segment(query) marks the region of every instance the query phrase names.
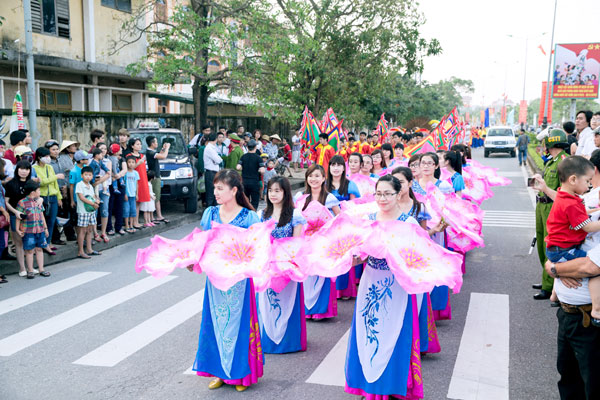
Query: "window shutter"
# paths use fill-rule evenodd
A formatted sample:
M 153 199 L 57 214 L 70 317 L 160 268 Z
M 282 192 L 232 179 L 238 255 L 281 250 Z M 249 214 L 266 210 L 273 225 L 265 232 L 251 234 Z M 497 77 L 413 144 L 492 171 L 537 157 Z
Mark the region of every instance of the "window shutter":
M 32 27 L 32 31 L 35 33 L 42 33 L 42 13 L 41 0 L 31 0 Z
M 58 35 L 59 37 L 70 38 L 70 25 L 69 0 L 56 0 L 56 11 L 57 17 Z

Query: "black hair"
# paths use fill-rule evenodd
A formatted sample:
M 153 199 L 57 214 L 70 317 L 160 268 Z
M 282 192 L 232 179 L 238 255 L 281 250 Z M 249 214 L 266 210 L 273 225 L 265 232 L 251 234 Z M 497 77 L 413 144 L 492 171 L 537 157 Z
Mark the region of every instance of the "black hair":
M 586 119 L 586 120 L 588 124 L 589 125 L 593 116 L 593 115 L 592 111 L 588 110 L 581 110 L 576 113 L 576 116 L 582 113 L 585 115 Z
M 21 130 L 15 130 L 17 131 L 13 131 L 10 135 L 10 140 L 11 146 L 15 146 L 19 143 L 24 141 L 25 140 L 27 135 L 25 131 Z
M 126 165 L 130 159 L 131 160 L 132 160 L 136 162 L 137 164 L 137 157 L 134 157 L 136 156 L 130 154 L 125 157 L 125 159 Z
M 276 183 L 283 190 L 284 194 L 282 201 L 282 207 L 281 212 L 277 226 L 282 227 L 288 224 L 292 220 L 294 211 L 294 204 L 291 186 L 289 180 L 282 176 L 277 175 L 270 179 L 267 185 L 266 207 L 263 213 L 263 219 L 266 220 L 272 216 L 274 207 L 268 196 L 268 192 Z
M 147 177 L 148 181 L 150 181 L 155 178 L 155 172 L 152 170 L 148 170 L 147 173 Z
M 16 179 L 12 179 L 16 181 L 19 179 L 18 172 L 19 169 L 29 170 L 29 174 L 26 179 L 30 179 L 31 177 L 31 173 L 32 167 L 30 162 L 25 160 L 21 160 L 16 163 L 14 171 L 14 175 Z
M 209 142 L 217 141 L 216 140 L 218 135 L 216 134 L 218 133 L 212 132 L 208 135 L 207 140 Z
M 402 186 L 398 178 L 390 174 L 387 174 L 380 178 L 379 179 L 376 184 L 375 188 L 377 189 L 379 183 L 383 182 L 387 182 L 391 184 L 394 190 L 398 193 L 402 190 Z
M 93 142 L 105 135 L 105 133 L 103 130 L 99 129 L 93 129 L 90 134 L 91 141 Z
M 448 151 L 444 153 L 444 158 L 450 163 L 450 167 L 456 172 L 462 175 L 462 168 L 463 162 L 461 154 L 457 151 Z
M 28 180 L 27 180 L 23 188 L 23 193 L 26 197 L 27 196 L 32 192 L 40 188 L 40 183 L 37 182 L 31 179 L 30 179 Z
M 215 177 L 213 181 L 214 184 L 219 183 L 223 183 L 231 188 L 236 188 L 237 190 L 235 197 L 236 203 L 240 206 L 250 210 L 255 211 L 248 198 L 244 193 L 244 188 L 240 174 L 238 172 L 231 169 L 223 169 L 218 172 Z
M 0 145 L 5 146 L 6 144 L 1 138 L 0 141 Z
M 597 149 L 593 151 L 590 158 L 590 162 L 600 171 L 600 149 Z
M 563 123 L 563 130 L 568 134 L 572 134 L 575 130 L 575 126 L 574 122 L 570 121 L 567 121 Z
M 462 164 L 463 166 L 467 164 L 467 155 L 468 151 L 466 146 L 462 144 L 455 144 L 457 145 L 453 145 L 450 149 L 451 151 L 455 151 L 460 153 L 462 158 Z
M 436 153 L 432 152 L 428 152 L 421 155 L 421 160 L 423 159 L 422 158 L 427 156 L 431 157 L 435 165 L 434 175 L 433 173 L 434 178 L 439 179 L 441 175 L 441 172 L 439 162 L 439 157 Z
M 97 147 L 95 147 L 92 151 L 92 157 L 94 157 L 99 154 L 102 154 L 102 150 Z
M 327 173 L 327 191 L 331 193 L 334 189 L 333 184 L 333 177 L 331 173 L 331 165 L 343 165 L 344 169 L 340 178 L 340 185 L 338 189 L 338 193 L 342 196 L 348 196 L 348 191 L 349 181 L 346 175 L 346 167 L 344 158 L 340 155 L 334 155 L 329 162 L 329 167 Z
M 386 168 L 387 166 L 386 161 L 385 163 L 385 159 L 383 156 L 382 150 L 380 149 L 376 149 L 371 153 L 371 157 L 372 159 L 374 155 L 379 154 L 380 154 L 382 159 L 381 164 L 380 163 L 381 168 Z
M 204 125 L 201 127 L 201 131 L 202 131 L 206 129 L 210 129 L 212 127 L 209 125 Z
M 413 202 L 412 214 L 415 218 L 415 220 L 421 211 L 422 203 L 418 201 L 412 189 L 410 182 L 412 182 L 414 178 L 411 170 L 407 167 L 397 167 L 392 171 L 392 175 L 399 174 L 403 175 L 409 183 L 409 196 Z
M 413 154 L 415 155 L 411 156 L 408 162 L 408 166 L 410 166 L 413 162 L 418 161 L 419 163 L 422 155 L 423 154 Z
M 363 135 L 367 135 L 367 133 L 363 131 L 362 130 L 359 134 L 359 136 Z
M 305 200 L 304 207 L 303 205 L 302 211 L 304 211 L 312 201 L 312 192 L 311 188 L 308 184 L 308 178 L 314 171 L 319 170 L 325 179 L 327 176 L 324 169 L 321 165 L 315 163 L 315 164 L 310 165 L 305 174 L 305 187 L 304 194 L 308 194 L 308 196 Z M 326 200 L 328 193 L 324 180 L 321 186 L 321 189 L 319 197 L 317 200 L 322 204 L 325 205 Z
M 387 143 L 383 143 L 381 147 L 382 152 L 384 150 L 390 151 L 391 152 L 390 156 L 390 160 L 394 159 L 395 155 L 394 150 L 391 145 L 392 144 Z
M 567 181 L 569 177 L 574 175 L 578 177 L 585 175 L 587 171 L 594 168 L 594 164 L 584 157 L 574 155 L 576 156 L 571 156 L 565 159 L 559 163 L 557 171 L 560 182 L 563 183 Z
M 45 148 L 49 149 L 55 146 L 59 147 L 59 142 L 53 139 L 49 139 L 51 140 L 46 141 L 44 145 Z
M 226 130 L 227 132 L 227 128 L 223 126 L 221 126 L 217 129 L 220 131 L 221 130 Z
M 44 147 L 38 147 L 35 152 L 36 160 L 40 161 L 39 160 L 43 157 L 51 155 L 50 154 L 50 152 L 48 148 Z
M 91 173 L 93 176 L 93 171 L 92 167 L 88 166 L 84 166 L 81 170 L 81 175 L 82 175 L 87 172 Z
M 402 143 L 398 142 L 400 143 L 396 143 L 396 145 L 394 147 L 395 150 L 398 150 L 399 149 L 402 153 L 405 148 L 405 147 Z
M 140 141 L 141 144 L 141 139 L 136 137 L 137 138 L 130 138 L 127 143 L 127 148 L 129 151 L 133 151 L 133 147 L 136 142 L 139 141 Z
M 154 136 L 147 136 L 145 140 L 148 147 L 151 146 L 154 141 L 154 140 L 158 139 Z
M 329 137 L 327 133 L 321 133 L 320 135 L 319 133 L 319 138 L 329 139 L 327 138 Z
M 364 165 L 363 164 L 363 157 L 360 153 L 356 152 L 353 153 L 349 155 L 351 156 L 348 157 L 348 161 L 352 156 L 357 156 L 359 158 L 360 162 L 360 166 Z

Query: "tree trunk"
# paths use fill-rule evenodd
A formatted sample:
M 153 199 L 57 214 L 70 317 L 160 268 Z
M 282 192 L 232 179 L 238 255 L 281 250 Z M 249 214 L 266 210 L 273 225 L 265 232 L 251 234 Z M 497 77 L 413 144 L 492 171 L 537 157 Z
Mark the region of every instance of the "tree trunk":
M 201 85 L 196 79 L 192 87 L 193 91 L 194 113 L 194 122 L 195 134 L 200 133 L 203 126 L 207 125 L 208 109 L 208 95 L 209 97 L 208 88 L 206 85 Z

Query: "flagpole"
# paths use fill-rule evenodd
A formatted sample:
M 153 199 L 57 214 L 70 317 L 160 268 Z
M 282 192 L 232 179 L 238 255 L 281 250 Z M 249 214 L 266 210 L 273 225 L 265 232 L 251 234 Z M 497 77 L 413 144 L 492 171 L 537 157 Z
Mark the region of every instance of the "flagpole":
M 552 58 L 554 46 L 554 37 L 556 16 L 557 4 L 557 0 L 555 0 L 554 13 L 551 39 L 550 54 L 548 66 L 548 73 L 546 93 L 544 108 L 544 111 L 542 127 L 544 130 L 548 124 L 548 108 L 550 100 L 550 89 L 552 85 L 551 78 L 552 62 Z
M 40 137 L 37 130 L 36 111 L 37 106 L 35 90 L 35 78 L 33 52 L 32 29 L 31 0 L 23 0 L 25 31 L 26 52 L 27 56 L 26 64 L 27 78 L 27 101 L 29 112 L 29 128 L 32 139 L 32 144 L 33 148 L 37 148 Z

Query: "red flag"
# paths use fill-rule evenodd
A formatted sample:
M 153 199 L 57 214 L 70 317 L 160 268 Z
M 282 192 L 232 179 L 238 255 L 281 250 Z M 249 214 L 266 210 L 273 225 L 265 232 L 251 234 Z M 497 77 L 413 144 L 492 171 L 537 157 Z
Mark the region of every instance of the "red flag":
M 540 104 L 540 108 L 538 120 L 539 125 L 543 124 L 543 120 L 545 105 L 545 101 L 548 100 L 548 104 L 547 123 L 551 125 L 552 119 L 552 99 L 551 94 L 549 99 L 547 99 L 547 82 L 542 82 L 542 92 Z

